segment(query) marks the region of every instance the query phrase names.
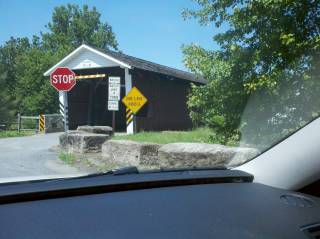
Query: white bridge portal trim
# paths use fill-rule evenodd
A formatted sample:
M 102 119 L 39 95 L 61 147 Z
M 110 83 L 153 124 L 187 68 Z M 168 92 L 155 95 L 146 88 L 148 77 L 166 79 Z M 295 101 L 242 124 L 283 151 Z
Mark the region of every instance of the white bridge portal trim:
M 68 55 L 48 70 L 44 74 L 44 76 L 48 76 L 58 67 L 67 67 L 71 69 L 86 69 L 104 67 L 120 66 L 121 67 L 131 69 L 131 66 L 123 62 L 118 60 L 107 54 L 84 44 L 83 44 Z

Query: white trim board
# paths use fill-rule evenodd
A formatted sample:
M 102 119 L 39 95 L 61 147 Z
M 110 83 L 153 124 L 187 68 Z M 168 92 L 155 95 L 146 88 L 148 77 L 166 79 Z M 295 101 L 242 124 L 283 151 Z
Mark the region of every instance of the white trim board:
M 115 58 L 84 44 L 83 44 L 57 63 L 44 73 L 44 76 L 48 76 L 58 67 L 69 67 L 72 69 L 87 69 L 92 68 L 103 67 L 118 66 L 126 68 L 131 69 L 131 66 L 123 62 L 116 59 Z M 79 60 L 82 55 L 82 58 L 85 54 L 87 58 L 80 60 Z M 86 59 L 89 58 L 91 59 Z M 88 63 L 90 64 L 85 64 Z

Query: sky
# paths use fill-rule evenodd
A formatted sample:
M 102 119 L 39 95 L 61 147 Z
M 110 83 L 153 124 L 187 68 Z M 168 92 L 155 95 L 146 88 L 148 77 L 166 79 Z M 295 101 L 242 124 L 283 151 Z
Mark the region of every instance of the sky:
M 46 31 L 45 25 L 50 21 L 54 7 L 71 3 L 81 5 L 86 4 L 90 7 L 95 6 L 100 13 L 102 22 L 107 22 L 111 25 L 119 43 L 119 49 L 126 54 L 175 68 L 186 70 L 182 62 L 183 58 L 181 47 L 184 44 L 189 44 L 194 43 L 199 45 L 208 49 L 218 49 L 217 45 L 212 39 L 213 35 L 226 29 L 218 29 L 213 26 L 200 26 L 198 22 L 193 19 L 184 21 L 181 15 L 182 10 L 186 8 L 196 9 L 197 4 L 191 0 L 101 0 L 81 1 L 67 0 L 0 0 L 0 45 L 4 44 L 11 36 L 16 37 L 31 37 L 35 34 L 39 35 L 40 31 Z

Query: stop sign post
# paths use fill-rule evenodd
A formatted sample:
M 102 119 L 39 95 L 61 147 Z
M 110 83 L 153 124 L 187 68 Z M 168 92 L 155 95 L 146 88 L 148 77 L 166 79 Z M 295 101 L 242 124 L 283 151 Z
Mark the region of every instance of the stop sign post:
M 68 68 L 66 67 L 58 67 L 51 73 L 50 78 L 51 85 L 58 91 L 70 91 L 76 84 L 76 76 L 74 72 Z
M 66 67 L 57 67 L 50 75 L 50 81 L 52 86 L 58 91 L 59 91 L 59 104 L 60 112 L 63 118 L 64 125 L 65 131 L 66 133 L 68 130 L 68 119 L 67 112 L 68 104 L 67 95 L 67 91 L 70 91 L 76 84 L 76 76 L 74 72 L 68 68 Z

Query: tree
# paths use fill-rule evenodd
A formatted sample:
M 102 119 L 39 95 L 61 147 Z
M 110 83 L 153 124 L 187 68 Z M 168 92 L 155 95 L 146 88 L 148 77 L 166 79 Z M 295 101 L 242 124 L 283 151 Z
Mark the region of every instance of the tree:
M 236 63 L 236 59 L 224 59 L 222 52 L 212 52 L 208 51 L 198 46 L 193 45 L 184 48 L 185 62 L 186 66 L 194 72 L 198 74 L 202 74 L 204 78 L 208 80 L 206 85 L 200 86 L 192 85 L 192 90 L 187 103 L 190 110 L 190 114 L 191 118 L 196 125 L 205 125 L 215 129 L 216 132 L 220 134 L 220 143 L 226 143 L 229 138 L 233 136 L 239 124 L 239 118 L 241 115 L 248 96 L 241 80 L 245 69 L 245 65 L 239 68 L 233 67 Z
M 52 21 L 47 24 L 47 28 L 50 32 L 41 33 L 44 47 L 47 49 L 55 51 L 60 48 L 69 49 L 69 48 L 73 49 L 84 43 L 97 47 L 105 49 L 113 48 L 113 49 L 117 50 L 118 46 L 115 35 L 112 30 L 112 27 L 106 22 L 102 23 L 100 19 L 101 15 L 94 6 L 91 11 L 88 6 L 85 4 L 81 10 L 78 5 L 69 4 L 66 6 L 60 6 L 55 8 L 52 17 Z
M 10 38 L 4 45 L 0 47 L 0 100 L 0 122 L 9 122 L 14 118 L 17 113 L 17 102 L 15 96 L 15 89 L 18 80 L 16 72 L 16 65 L 15 63 L 21 54 L 29 49 L 30 45 L 28 38 Z
M 205 118 L 221 131 L 231 134 L 239 129 L 247 133 L 249 128 L 254 122 L 247 117 L 243 117 L 243 112 L 249 112 L 247 104 L 253 98 L 259 99 L 259 104 L 255 105 L 255 114 L 265 121 L 266 129 L 259 129 L 260 135 L 255 132 L 257 137 L 271 129 L 274 137 L 276 129 L 283 128 L 285 123 L 272 124 L 270 119 L 279 113 L 288 117 L 288 109 L 294 109 L 295 119 L 288 127 L 294 128 L 305 117 L 319 111 L 319 101 L 305 95 L 319 89 L 319 79 L 316 72 L 319 60 L 320 36 L 320 2 L 312 0 L 257 0 L 253 1 L 233 0 L 196 0 L 200 8 L 196 10 L 185 10 L 183 14 L 185 18 L 193 17 L 199 20 L 200 24 L 209 24 L 214 23 L 218 28 L 223 24 L 230 26 L 227 31 L 214 36 L 214 40 L 221 46 L 220 50 L 211 52 L 194 45 L 184 47 L 185 61 L 187 66 L 193 71 L 204 75 L 208 81 L 207 86 L 193 87 L 192 96 L 188 102 L 192 118 L 196 121 Z M 307 105 L 313 105 L 307 113 L 300 109 Z M 270 105 L 278 96 L 279 105 Z M 217 124 L 214 119 L 218 117 L 221 121 Z M 205 103 L 208 108 L 202 108 Z M 285 90 L 289 87 L 291 91 Z
M 5 118 L 13 118 L 17 112 L 34 115 L 42 113 L 56 113 L 58 109 L 58 93 L 51 86 L 48 77 L 44 77 L 43 73 L 63 57 L 83 43 L 96 47 L 107 49 L 111 48 L 117 50 L 118 44 L 115 36 L 110 25 L 106 22 L 101 22 L 100 18 L 100 14 L 95 7 L 91 9 L 86 5 L 81 8 L 77 5 L 68 4 L 67 6 L 60 6 L 55 8 L 52 15 L 52 21 L 47 24 L 47 32 L 42 33 L 38 36 L 34 35 L 32 39 L 24 38 L 12 38 L 0 47 L 0 85 L 1 89 L 0 96 L 1 100 L 0 117 L 0 121 Z
M 43 113 L 54 113 L 58 112 L 58 94 L 54 88 L 51 85 L 48 77 L 42 76 L 44 72 L 58 61 L 57 56 L 43 50 L 41 46 L 34 44 L 26 53 L 22 54 L 16 62 L 16 73 L 18 77 L 17 85 L 15 90 L 16 94 L 16 98 L 19 103 L 18 109 L 20 113 L 30 115 L 38 114 Z
M 14 117 L 16 115 L 15 106 L 16 108 L 16 103 L 13 99 L 13 98 L 9 93 L 8 89 L 6 87 L 6 72 L 2 65 L 0 65 L 0 75 L 0 90 L 1 88 L 0 95 L 0 124 L 3 123 L 7 123 L 11 121 Z

